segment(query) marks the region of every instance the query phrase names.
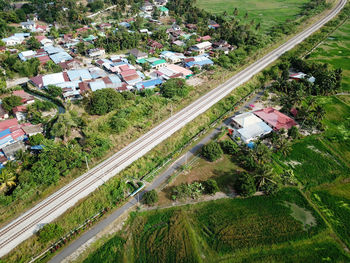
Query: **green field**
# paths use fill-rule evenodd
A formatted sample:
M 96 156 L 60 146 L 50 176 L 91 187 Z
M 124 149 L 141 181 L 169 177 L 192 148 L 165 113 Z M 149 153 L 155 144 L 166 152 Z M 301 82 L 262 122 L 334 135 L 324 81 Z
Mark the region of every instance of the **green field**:
M 239 12 L 238 15 L 242 20 L 247 11 L 249 15 L 249 21 L 254 19 L 256 23 L 260 22 L 263 29 L 267 29 L 281 22 L 284 22 L 289 19 L 295 19 L 295 16 L 298 15 L 301 10 L 301 7 L 310 0 L 283 0 L 285 1 L 277 0 L 266 1 L 256 0 L 244 0 L 246 1 L 238 0 L 197 0 L 197 6 L 215 14 L 219 13 L 223 13 L 225 11 L 232 16 L 234 8 L 237 8 Z
M 308 204 L 298 190 L 290 188 L 282 191 L 276 196 L 266 197 L 262 196 L 245 199 L 224 199 L 176 208 L 149 211 L 133 214 L 125 228 L 87 258 L 84 262 L 117 262 L 145 262 L 243 262 L 282 262 L 293 262 L 300 258 L 305 262 L 320 262 L 325 259 L 334 262 L 345 262 L 349 260 L 341 251 L 338 245 L 331 239 L 323 221 Z
M 280 164 L 283 166 L 288 166 L 293 169 L 298 180 L 307 188 L 319 185 L 323 183 L 327 183 L 331 182 L 340 176 L 346 176 L 349 172 L 349 170 L 342 161 L 332 154 L 332 153 L 317 136 L 309 136 L 293 144 L 290 154 L 286 157 L 279 156 Z
M 342 90 L 345 92 L 350 92 L 350 62 L 349 64 L 350 56 L 350 20 L 347 20 L 341 27 L 328 37 L 328 39 L 313 52 L 310 56 L 310 60 L 328 63 L 334 67 L 343 69 L 343 75 Z

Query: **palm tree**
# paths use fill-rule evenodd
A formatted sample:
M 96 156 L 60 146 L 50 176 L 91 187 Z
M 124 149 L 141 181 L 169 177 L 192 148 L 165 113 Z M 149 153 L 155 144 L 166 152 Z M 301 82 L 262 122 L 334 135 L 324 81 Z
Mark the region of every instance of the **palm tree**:
M 279 152 L 281 152 L 283 156 L 287 156 L 288 154 L 291 150 L 291 142 L 284 138 L 279 139 L 276 143 L 276 148 L 277 148 Z
M 4 190 L 8 187 L 12 187 L 16 185 L 16 176 L 13 170 L 8 168 L 4 168 L 6 169 L 3 169 L 0 175 L 0 191 L 2 191 Z
M 258 168 L 257 172 L 254 177 L 257 185 L 258 190 L 268 182 L 270 182 L 274 184 L 278 184 L 273 180 L 274 174 L 274 172 L 272 167 L 267 165 L 263 165 Z

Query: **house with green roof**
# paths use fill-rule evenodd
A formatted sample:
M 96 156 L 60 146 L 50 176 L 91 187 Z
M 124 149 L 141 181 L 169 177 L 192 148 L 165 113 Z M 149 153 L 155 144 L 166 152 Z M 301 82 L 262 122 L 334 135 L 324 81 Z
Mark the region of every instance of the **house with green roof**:
M 167 16 L 169 12 L 169 9 L 163 6 L 159 6 L 161 7 L 158 7 L 159 11 L 163 14 Z

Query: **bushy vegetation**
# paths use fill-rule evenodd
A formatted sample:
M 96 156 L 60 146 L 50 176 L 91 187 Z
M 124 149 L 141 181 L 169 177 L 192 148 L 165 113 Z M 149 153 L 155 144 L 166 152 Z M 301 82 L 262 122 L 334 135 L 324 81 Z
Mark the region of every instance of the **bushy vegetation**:
M 54 238 L 58 238 L 63 234 L 63 230 L 58 224 L 52 223 L 48 223 L 50 224 L 46 224 L 38 233 L 39 241 L 43 243 L 47 243 L 48 242 Z
M 6 111 L 10 112 L 13 108 L 22 104 L 21 99 L 22 101 L 22 98 L 18 96 L 11 95 L 11 96 L 6 97 L 2 99 L 2 106 Z
M 161 93 L 164 97 L 169 98 L 182 98 L 187 96 L 189 92 L 190 88 L 186 84 L 184 79 L 180 79 L 176 78 L 175 79 L 171 79 L 165 82 L 161 87 Z
M 101 89 L 103 90 L 98 90 L 92 94 L 89 104 L 89 110 L 92 114 L 103 115 L 113 110 L 120 108 L 124 100 L 123 96 L 119 93 L 113 89 Z
M 222 157 L 223 152 L 218 142 L 213 141 L 204 146 L 203 147 L 201 151 L 201 155 L 208 160 L 212 162 L 217 160 Z
M 151 191 L 146 192 L 143 197 L 143 202 L 148 205 L 151 205 L 157 202 L 158 202 L 159 196 L 158 198 L 158 194 L 155 190 L 151 190 Z

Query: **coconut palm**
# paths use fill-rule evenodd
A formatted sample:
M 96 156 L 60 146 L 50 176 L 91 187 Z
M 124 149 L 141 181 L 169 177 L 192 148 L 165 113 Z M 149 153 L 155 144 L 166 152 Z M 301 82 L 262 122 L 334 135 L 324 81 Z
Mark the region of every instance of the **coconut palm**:
M 6 168 L 4 169 L 3 169 L 0 175 L 0 191 L 2 191 L 8 188 L 12 187 L 16 185 L 16 176 L 13 170 L 11 169 Z

